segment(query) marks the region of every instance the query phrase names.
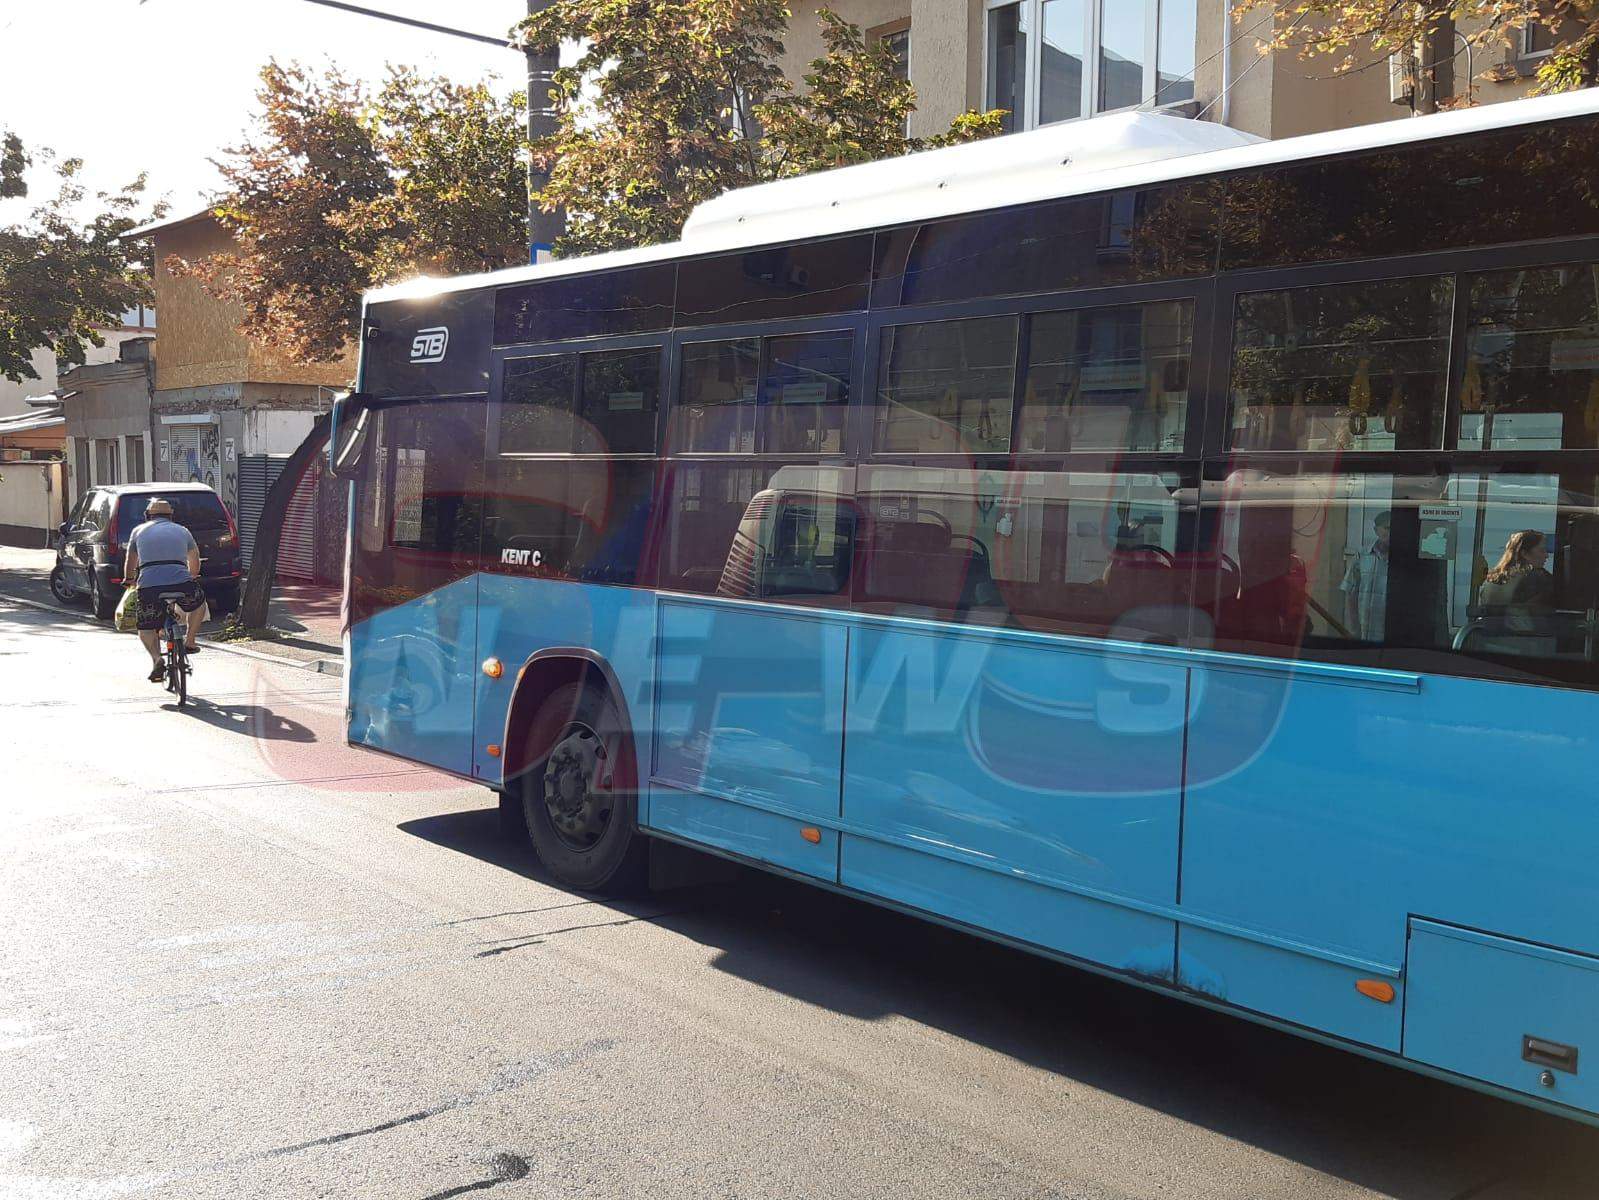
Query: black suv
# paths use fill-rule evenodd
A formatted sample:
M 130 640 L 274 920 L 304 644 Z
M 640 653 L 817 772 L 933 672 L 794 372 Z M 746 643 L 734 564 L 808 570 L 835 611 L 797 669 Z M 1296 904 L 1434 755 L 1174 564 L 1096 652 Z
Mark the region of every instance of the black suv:
M 201 582 L 214 617 L 237 609 L 242 571 L 237 531 L 231 515 L 213 490 L 201 483 L 140 483 L 93 487 L 82 496 L 59 529 L 55 565 L 50 576 L 51 593 L 59 603 L 74 604 L 86 596 L 96 618 L 110 619 L 122 594 L 127 537 L 144 519 L 145 506 L 153 499 L 162 498 L 173 506 L 173 520 L 191 530 L 201 554 Z

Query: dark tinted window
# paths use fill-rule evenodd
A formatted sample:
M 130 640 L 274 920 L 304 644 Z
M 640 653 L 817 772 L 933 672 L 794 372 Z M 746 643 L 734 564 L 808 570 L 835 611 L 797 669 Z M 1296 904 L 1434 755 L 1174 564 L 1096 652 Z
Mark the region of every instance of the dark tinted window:
M 1467 277 L 1467 358 L 1461 388 L 1459 448 L 1504 450 L 1593 449 L 1599 446 L 1599 265 L 1581 265 L 1497 272 Z
M 678 453 L 780 453 L 828 455 L 843 453 L 854 337 L 849 333 L 826 332 L 686 344 L 681 349 L 682 385 L 671 423 L 671 448 Z
M 670 263 L 588 275 L 562 277 L 502 289 L 496 296 L 495 338 L 496 344 L 555 341 L 575 338 L 648 332 L 669 328 L 672 320 L 675 288 L 676 266 Z
M 477 569 L 482 507 L 483 448 L 486 404 L 482 398 L 402 405 L 377 411 L 367 475 L 362 481 L 350 589 L 351 618 L 360 620 L 468 576 Z M 457 612 L 457 608 L 447 605 L 440 615 Z
M 124 540 L 130 532 L 146 519 L 144 513 L 149 502 L 158 496 L 172 504 L 174 521 L 193 531 L 204 530 L 226 530 L 229 526 L 228 515 L 219 498 L 211 493 L 178 492 L 165 494 L 125 494 L 119 498 L 117 513 L 117 537 Z
M 671 424 L 670 448 L 676 452 L 755 453 L 756 410 L 760 368 L 760 341 L 754 337 L 734 340 L 685 344 L 681 350 L 681 388 Z
M 604 453 L 651 453 L 655 447 L 660 380 L 661 350 L 652 348 L 587 353 L 580 356 L 580 412 L 588 430 Z
M 873 237 L 863 236 L 816 243 L 736 253 L 680 264 L 676 314 L 679 324 L 708 324 L 857 311 L 866 308 L 872 263 Z
M 1052 452 L 1109 449 L 1169 453 L 1183 450 L 1193 333 L 1193 303 L 1185 301 L 1040 314 L 1031 317 L 1018 450 Z
M 1227 180 L 1222 259 L 1223 269 L 1410 254 L 1443 249 L 1599 233 L 1599 194 L 1591 186 L 1591 164 L 1599 159 L 1599 120 L 1585 118 L 1451 140 L 1425 147 L 1400 147 L 1359 156 L 1238 175 Z
M 847 604 L 855 527 L 853 499 L 844 491 L 847 473 L 838 467 L 717 462 L 680 462 L 673 465 L 670 515 L 666 522 L 661 580 L 662 587 L 748 599 L 786 599 Z
M 1237 300 L 1231 386 L 1230 444 L 1239 448 L 1285 450 L 1404 450 L 1442 447 L 1454 286 L 1452 277 L 1433 276 L 1244 294 Z
M 485 570 L 499 573 L 625 584 L 636 583 L 648 530 L 655 467 L 652 461 L 588 459 L 501 459 L 490 464 L 484 508 L 482 563 Z
M 500 431 L 500 453 L 546 453 L 606 454 L 649 453 L 654 449 L 660 370 L 660 351 L 656 348 L 542 356 L 506 361 Z
M 1203 500 L 1217 562 L 1223 565 L 1201 603 L 1217 643 L 1227 648 L 1316 657 L 1349 657 L 1401 668 L 1496 674 L 1595 685 L 1595 608 L 1599 601 L 1599 507 L 1595 500 L 1596 473 L 1591 466 L 1510 473 L 1465 471 L 1435 475 L 1342 474 L 1308 470 L 1271 476 L 1246 471 L 1204 487 Z
M 767 453 L 836 454 L 843 452 L 852 358 L 853 336 L 848 333 L 816 333 L 766 339 L 766 361 L 762 387 L 760 450 Z
M 948 467 L 874 465 L 860 469 L 858 505 L 867 529 L 859 589 L 860 601 L 877 610 L 1089 634 L 1177 640 L 1186 633 L 1189 560 L 1183 550 L 1191 538 L 1181 521 L 1179 477 L 1173 474 L 1011 470 L 1000 459 L 990 463 Z
M 576 358 L 570 354 L 544 356 L 506 361 L 500 424 L 500 453 L 556 453 L 573 451 L 578 439 L 575 410 Z
M 1074 288 L 1189 276 L 1215 268 L 1214 184 L 1199 184 L 1126 192 L 904 227 L 879 235 L 871 304 L 875 307 L 965 300 L 981 296 L 1053 292 Z
M 878 378 L 876 447 L 880 453 L 1001 453 L 1009 450 L 1018 325 L 1015 317 L 997 317 L 888 327 L 882 331 Z

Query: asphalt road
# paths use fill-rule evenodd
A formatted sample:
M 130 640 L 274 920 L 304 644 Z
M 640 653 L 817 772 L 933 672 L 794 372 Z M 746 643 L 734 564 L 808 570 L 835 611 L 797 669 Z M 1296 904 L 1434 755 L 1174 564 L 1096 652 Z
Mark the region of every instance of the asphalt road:
M 758 875 L 623 905 L 598 903 L 551 886 L 524 852 L 499 841 L 490 794 L 342 744 L 338 679 L 211 650 L 197 659 L 195 709 L 181 713 L 150 683 L 134 640 L 73 617 L 0 603 L 0 1196 L 8 1200 L 99 1200 L 103 1197 L 652 1197 L 1106 1197 L 1225 1198 L 1393 1196 L 1421 1200 L 1593 1197 L 1599 1190 L 1598 1132 L 873 908 Z

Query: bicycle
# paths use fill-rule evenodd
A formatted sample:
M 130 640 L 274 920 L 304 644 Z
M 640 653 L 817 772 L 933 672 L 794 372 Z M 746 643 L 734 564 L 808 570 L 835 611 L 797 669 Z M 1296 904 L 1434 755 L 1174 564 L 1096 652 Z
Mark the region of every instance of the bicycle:
M 179 708 L 185 707 L 187 699 L 187 681 L 191 669 L 186 645 L 187 623 L 176 602 L 184 598 L 184 592 L 164 592 L 156 597 L 164 606 L 164 620 L 159 636 L 164 656 L 166 690 L 176 695 Z

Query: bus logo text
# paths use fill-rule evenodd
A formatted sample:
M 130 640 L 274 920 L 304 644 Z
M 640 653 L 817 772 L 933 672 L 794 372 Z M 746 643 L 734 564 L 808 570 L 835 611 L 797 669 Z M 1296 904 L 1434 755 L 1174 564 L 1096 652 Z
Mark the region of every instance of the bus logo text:
M 410 355 L 410 362 L 420 364 L 441 362 L 444 358 L 448 347 L 449 331 L 447 327 L 434 327 L 419 330 L 413 339 Z
M 504 565 L 541 567 L 542 563 L 542 551 L 536 550 L 507 548 L 502 550 L 500 562 Z

